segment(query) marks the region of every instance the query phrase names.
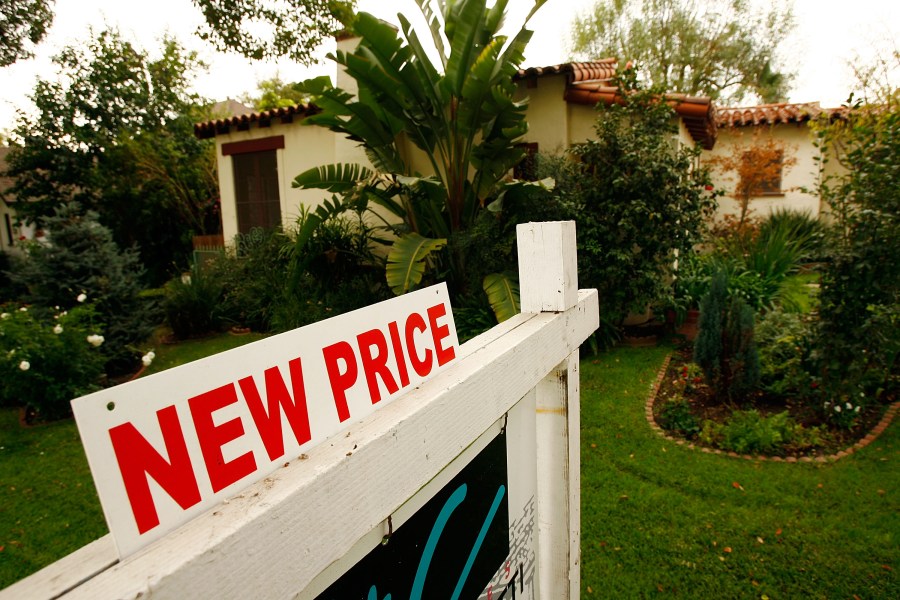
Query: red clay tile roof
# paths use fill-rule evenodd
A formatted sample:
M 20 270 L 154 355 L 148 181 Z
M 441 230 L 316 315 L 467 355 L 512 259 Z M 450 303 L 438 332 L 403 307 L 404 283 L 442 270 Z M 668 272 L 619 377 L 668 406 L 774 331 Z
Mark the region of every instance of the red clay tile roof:
M 519 70 L 513 79 L 519 80 L 550 75 L 567 74 L 569 82 L 596 81 L 601 80 L 608 81 L 615 75 L 617 68 L 617 58 L 607 58 L 601 60 L 589 62 L 574 62 L 542 67 L 535 67 Z
M 816 119 L 823 115 L 833 119 L 842 117 L 847 111 L 843 108 L 821 108 L 818 102 L 809 103 L 785 103 L 769 104 L 747 107 L 733 107 L 719 108 L 716 112 L 717 123 L 719 127 L 734 127 L 799 123 Z
M 567 63 L 549 66 L 520 69 L 513 78 L 518 81 L 553 75 L 565 75 L 567 84 L 563 100 L 571 103 L 596 105 L 599 101 L 615 102 L 617 88 L 609 85 L 617 69 L 617 61 L 614 57 L 596 61 Z M 716 110 L 709 98 L 692 97 L 676 94 L 666 94 L 665 99 L 682 118 L 692 138 L 706 149 L 711 149 L 715 142 Z M 318 108 L 313 105 L 290 107 L 214 120 L 196 124 L 194 128 L 195 135 L 201 139 L 229 133 L 232 129 L 247 130 L 255 122 L 261 127 L 270 126 L 273 119 L 280 119 L 284 123 L 290 123 L 297 114 L 300 118 L 318 112 Z
M 300 118 L 316 113 L 320 110 L 312 105 L 305 105 L 301 104 L 283 108 L 274 109 L 257 113 L 244 114 L 195 124 L 194 129 L 195 136 L 202 139 L 210 138 L 220 134 L 227 134 L 234 129 L 240 131 L 249 129 L 252 124 L 256 123 L 260 127 L 270 127 L 275 120 L 284 123 L 291 123 L 295 117 Z

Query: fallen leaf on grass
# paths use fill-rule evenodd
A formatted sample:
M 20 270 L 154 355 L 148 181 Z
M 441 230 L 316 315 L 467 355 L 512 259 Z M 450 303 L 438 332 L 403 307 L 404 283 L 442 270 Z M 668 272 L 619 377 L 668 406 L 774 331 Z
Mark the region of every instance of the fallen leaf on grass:
M 763 538 L 758 536 L 756 539 L 759 544 L 764 544 L 765 542 Z
M 889 571 L 893 571 L 892 567 L 891 567 L 888 565 L 881 565 L 881 568 L 884 570 Z
M 782 529 L 780 528 L 775 531 L 776 536 L 780 536 L 782 533 Z
M 744 489 L 739 482 L 736 482 L 736 481 L 732 483 L 733 488 L 738 489 L 742 491 L 744 491 Z
M 732 551 L 731 547 L 726 547 L 722 550 L 726 553 L 731 553 Z
M 591 587 L 589 585 L 587 588 L 588 593 L 593 593 L 593 591 Z

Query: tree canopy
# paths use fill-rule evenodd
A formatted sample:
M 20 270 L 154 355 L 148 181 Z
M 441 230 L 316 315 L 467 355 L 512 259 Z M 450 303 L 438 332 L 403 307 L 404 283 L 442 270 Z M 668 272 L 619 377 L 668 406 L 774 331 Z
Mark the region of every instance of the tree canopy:
M 750 93 L 764 102 L 784 101 L 793 74 L 784 69 L 778 56 L 778 46 L 794 24 L 792 4 L 776 3 L 767 11 L 757 10 L 749 0 L 596 0 L 592 10 L 576 18 L 572 27 L 572 51 L 581 58 L 590 59 L 617 57 L 621 62 L 632 61 L 645 85 L 653 85 L 672 92 L 707 96 L 729 102 L 739 102 Z
M 286 56 L 300 63 L 309 64 L 315 62 L 313 52 L 325 39 L 343 28 L 343 23 L 349 23 L 352 19 L 355 0 L 279 0 L 273 3 L 262 0 L 191 0 L 203 13 L 207 25 L 199 31 L 200 37 L 210 42 L 220 51 L 235 51 L 248 58 L 257 60 Z
M 257 90 L 255 94 L 248 93 L 238 98 L 242 103 L 252 107 L 257 111 L 263 111 L 301 104 L 308 102 L 308 96 L 298 90 L 296 84 L 283 81 L 277 72 L 274 77 L 257 82 Z
M 14 63 L 19 59 L 29 58 L 33 55 L 31 47 L 41 41 L 46 34 L 53 21 L 52 6 L 55 0 L 0 0 L 0 67 L 8 66 Z
M 16 207 L 19 218 L 41 223 L 61 205 L 76 201 L 85 209 L 99 212 L 102 223 L 112 229 L 117 242 L 124 247 L 137 244 L 152 276 L 159 277 L 190 249 L 190 233 L 204 233 L 206 211 L 214 207 L 217 191 L 212 144 L 194 137 L 193 123 L 203 118 L 198 98 L 189 91 L 191 80 L 204 65 L 172 39 L 163 38 L 159 55 L 153 56 L 129 43 L 116 30 L 104 30 L 83 44 L 66 47 L 54 60 L 58 72 L 45 79 L 39 79 L 31 96 L 37 110 L 33 115 L 21 113 L 11 138 L 15 146 L 8 155 L 9 171 L 15 182 L 11 194 L 19 200 Z

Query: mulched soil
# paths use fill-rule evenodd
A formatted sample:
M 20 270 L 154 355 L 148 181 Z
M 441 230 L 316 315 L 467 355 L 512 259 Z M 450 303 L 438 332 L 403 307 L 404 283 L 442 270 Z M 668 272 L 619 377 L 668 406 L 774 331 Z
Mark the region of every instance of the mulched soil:
M 721 423 L 729 417 L 733 408 L 743 410 L 755 409 L 764 415 L 773 415 L 787 410 L 792 419 L 807 428 L 823 426 L 822 444 L 813 449 L 800 450 L 785 448 L 778 455 L 787 457 L 818 456 L 832 455 L 848 448 L 867 435 L 878 423 L 889 405 L 874 403 L 860 411 L 856 426 L 851 430 L 829 427 L 814 410 L 800 402 L 793 402 L 759 393 L 745 400 L 741 405 L 732 407 L 724 404 L 715 398 L 709 385 L 695 385 L 692 392 L 683 394 L 690 404 L 694 415 L 701 424 L 707 419 Z M 665 375 L 662 379 L 654 401 L 653 412 L 657 422 L 661 405 L 677 394 L 676 383 L 681 376 L 683 367 L 692 361 L 693 346 L 689 343 L 683 345 L 673 353 Z M 678 436 L 678 432 L 666 431 L 670 435 Z M 692 443 L 699 444 L 698 439 L 690 439 Z

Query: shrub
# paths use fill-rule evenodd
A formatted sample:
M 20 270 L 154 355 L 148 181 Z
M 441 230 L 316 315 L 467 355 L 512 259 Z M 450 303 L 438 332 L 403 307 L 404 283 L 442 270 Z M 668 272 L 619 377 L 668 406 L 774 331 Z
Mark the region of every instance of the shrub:
M 189 273 L 172 280 L 166 285 L 163 306 L 166 320 L 176 338 L 184 339 L 216 331 L 222 327 L 224 321 L 222 315 L 223 284 L 213 269 L 205 268 L 199 264 L 194 264 Z
M 692 438 L 700 433 L 700 425 L 697 419 L 694 415 L 689 402 L 681 397 L 667 400 L 661 407 L 657 419 L 660 426 L 665 429 L 676 432 L 689 438 Z
M 715 194 L 704 189 L 709 182 L 707 170 L 695 168 L 698 149 L 673 147 L 673 111 L 652 92 L 638 89 L 633 71 L 620 73 L 618 103 L 599 105 L 594 139 L 570 148 L 576 176 L 557 184 L 557 192 L 578 224 L 579 286 L 598 289 L 601 297 L 601 320 L 618 328 L 630 312 L 643 313 L 649 305 L 670 296 L 676 256 L 686 257 L 700 239 L 715 203 Z
M 895 255 L 900 244 L 900 187 L 897 182 L 900 165 L 900 110 L 894 96 L 891 103 L 869 110 L 865 108 L 853 111 L 846 122 L 839 122 L 824 130 L 825 139 L 839 137 L 836 149 L 845 151 L 839 158 L 847 168 L 847 175 L 835 182 L 829 180 L 823 190 L 836 220 L 839 244 L 834 259 L 823 269 L 820 293 L 820 320 L 816 354 L 823 392 L 834 407 L 844 406 L 849 400 L 854 406 L 859 399 L 883 398 L 898 390 L 900 338 L 900 262 Z
M 714 275 L 710 290 L 701 302 L 700 311 L 699 330 L 694 349 L 694 360 L 703 370 L 707 380 L 719 398 L 731 402 L 739 400 L 756 388 L 759 380 L 759 360 L 754 338 L 754 315 L 752 309 L 738 296 L 728 297 L 725 273 Z
M 788 450 L 804 450 L 822 443 L 820 432 L 817 428 L 807 429 L 793 420 L 786 411 L 767 417 L 754 410 L 735 411 L 725 423 L 718 423 L 708 420 L 704 422 L 699 437 L 702 442 L 741 454 L 781 454 Z
M 70 400 L 99 388 L 106 358 L 104 338 L 94 307 L 90 304 L 80 305 L 67 311 L 57 312 L 7 304 L 2 307 L 0 315 L 0 405 L 26 407 L 33 419 L 46 420 L 58 419 L 70 415 Z
M 283 249 L 290 240 L 281 229 L 268 230 L 253 229 L 250 233 L 236 236 L 233 250 L 209 264 L 224 288 L 222 308 L 223 318 L 232 323 L 259 331 L 270 331 L 272 315 L 277 305 L 281 300 L 289 274 L 289 261 Z
M 76 297 L 84 292 L 94 306 L 98 316 L 104 324 L 105 350 L 109 362 L 107 369 L 128 371 L 139 357 L 133 347 L 146 339 L 160 320 L 158 309 L 152 302 L 141 294 L 143 269 L 135 249 L 121 250 L 114 242 L 110 230 L 98 223 L 96 213 L 89 211 L 81 215 L 77 204 L 71 203 L 58 208 L 54 216 L 45 220 L 50 233 L 49 242 L 33 242 L 25 246 L 26 255 L 16 259 L 14 268 L 9 274 L 12 280 L 27 287 L 26 302 L 39 306 L 69 309 L 77 305 Z
M 771 393 L 781 397 L 808 398 L 818 386 L 810 370 L 809 358 L 812 350 L 812 333 L 810 320 L 798 314 L 773 309 L 764 316 L 755 330 L 755 337 L 758 347 L 760 363 L 760 381 L 762 388 Z
M 354 221 L 343 216 L 335 217 L 322 222 L 300 244 L 298 240 L 308 214 L 303 212 L 294 231 L 253 229 L 249 234 L 238 236 L 235 241 L 235 250 L 216 260 L 211 266 L 223 289 L 222 319 L 260 331 L 285 331 L 371 304 L 390 297 L 384 278 L 384 270 L 370 249 L 372 242 L 370 229 L 360 220 Z

